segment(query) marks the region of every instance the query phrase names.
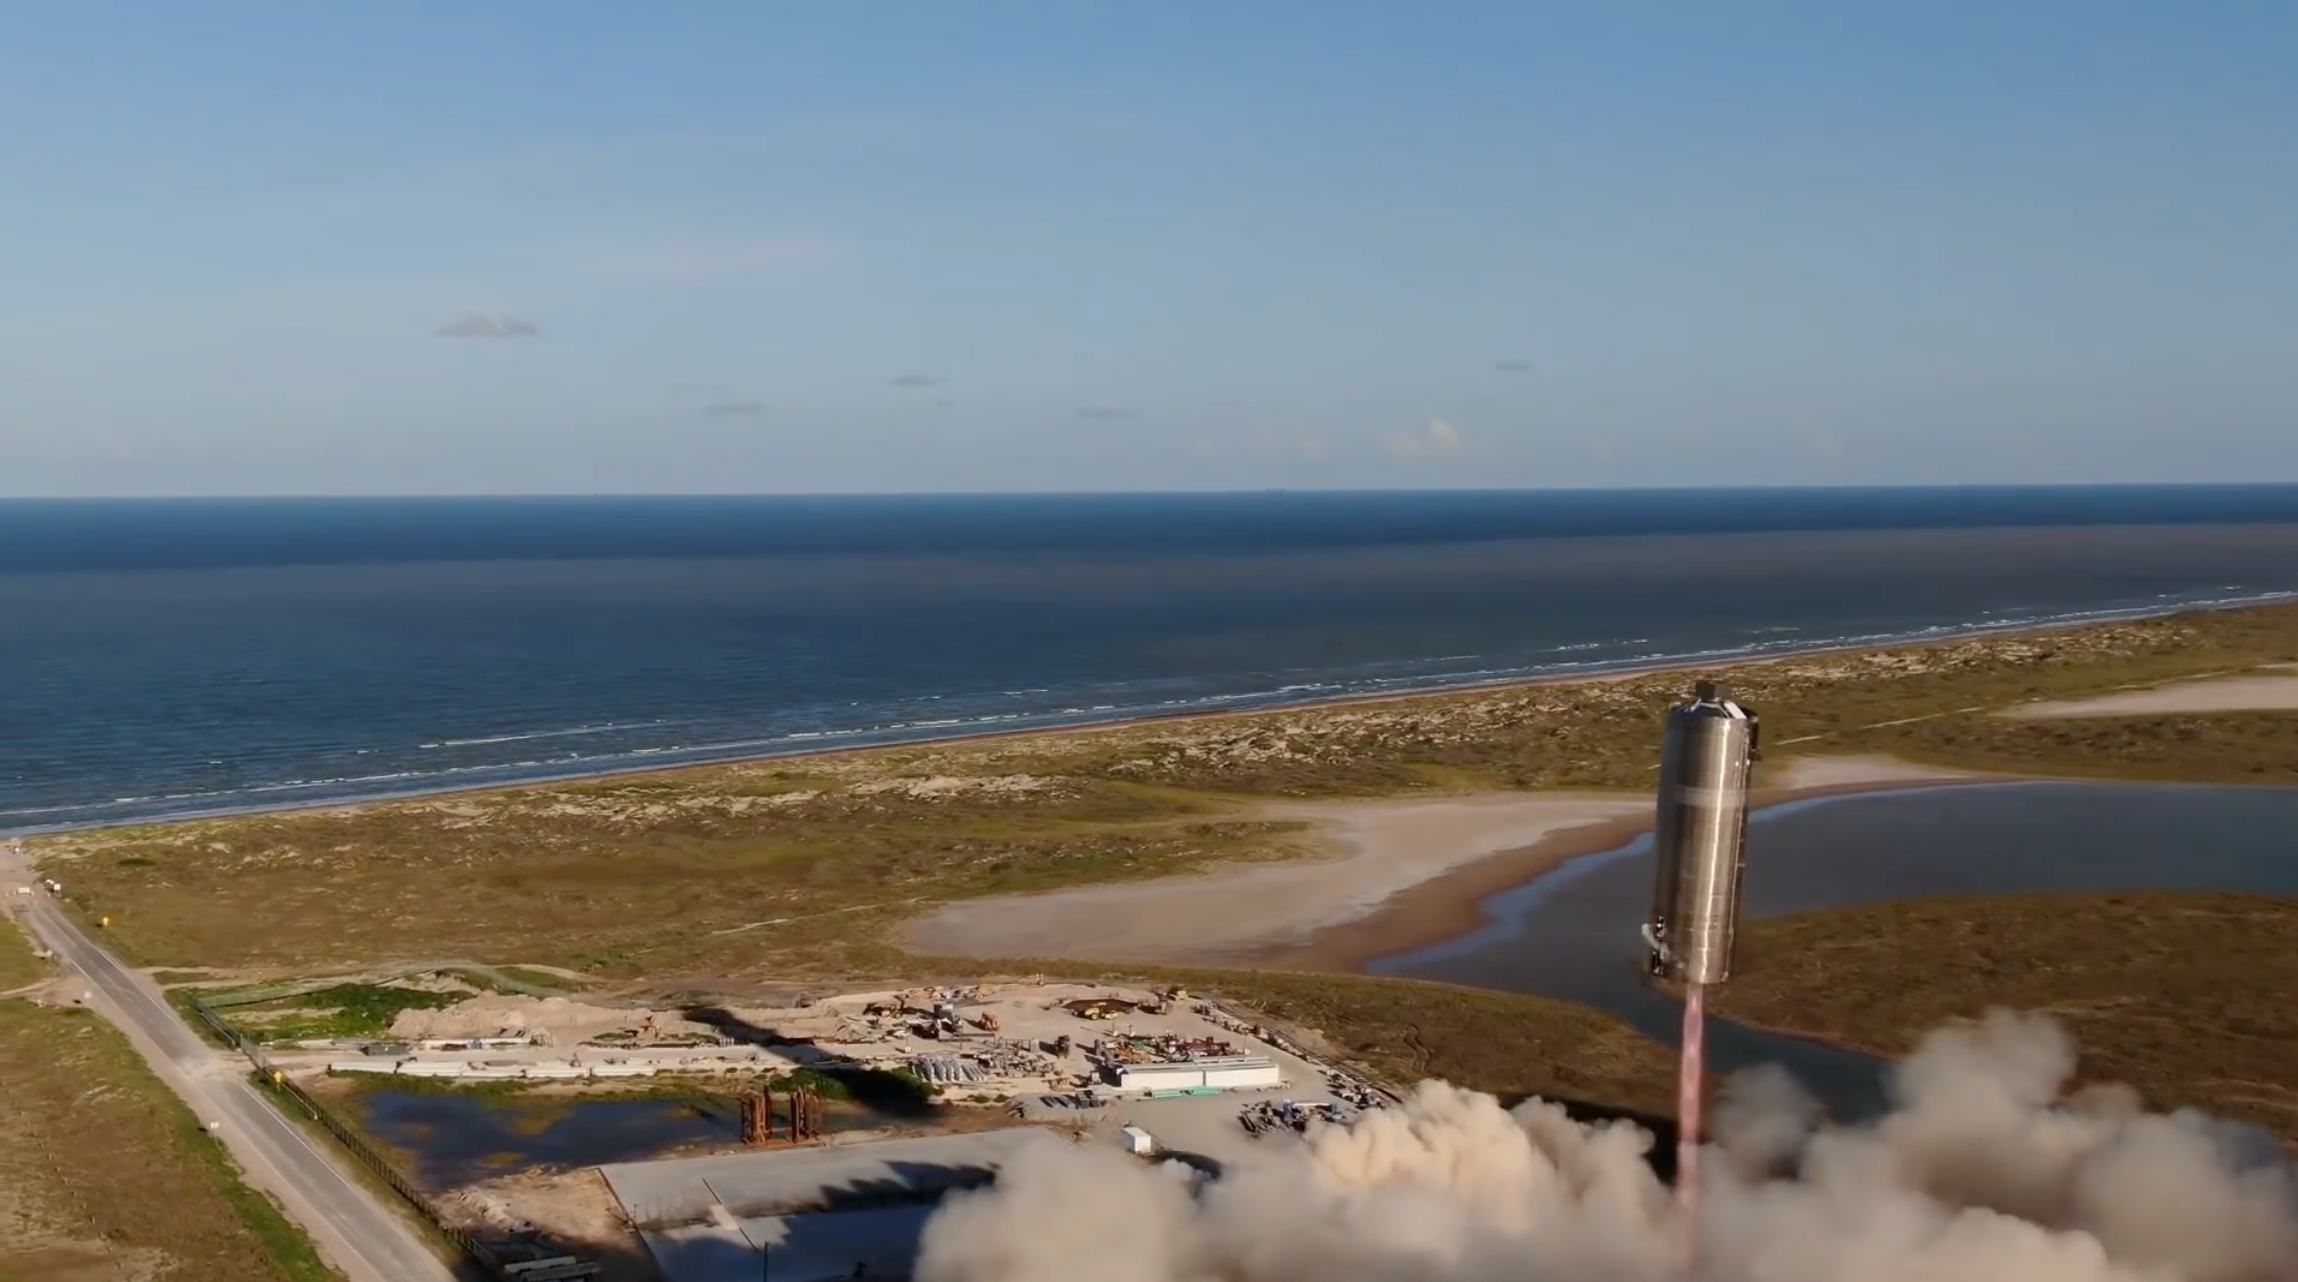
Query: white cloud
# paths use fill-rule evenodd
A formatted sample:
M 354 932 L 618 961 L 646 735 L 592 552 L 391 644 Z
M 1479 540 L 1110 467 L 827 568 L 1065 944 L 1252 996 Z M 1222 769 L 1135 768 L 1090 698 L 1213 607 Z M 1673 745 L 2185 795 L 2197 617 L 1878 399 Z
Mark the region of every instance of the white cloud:
M 478 312 L 464 312 L 452 318 L 433 331 L 434 336 L 448 338 L 530 338 L 539 336 L 539 329 L 532 323 L 508 314 L 490 314 Z
M 1403 460 L 1434 459 L 1458 456 L 1468 451 L 1467 443 L 1457 429 L 1443 418 L 1432 416 L 1424 427 L 1393 433 L 1385 439 L 1385 447 L 1391 457 Z

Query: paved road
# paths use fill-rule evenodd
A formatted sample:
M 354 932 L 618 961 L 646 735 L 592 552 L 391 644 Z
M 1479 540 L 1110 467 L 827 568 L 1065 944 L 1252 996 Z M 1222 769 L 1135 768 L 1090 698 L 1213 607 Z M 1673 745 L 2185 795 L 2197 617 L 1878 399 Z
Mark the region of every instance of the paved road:
M 16 897 L 17 879 L 0 888 L 21 910 L 22 923 L 89 984 L 92 1004 L 125 1031 L 159 1076 L 207 1123 L 221 1122 L 219 1135 L 245 1171 L 250 1183 L 272 1194 L 351 1282 L 455 1282 L 456 1275 L 431 1249 L 415 1227 L 356 1180 L 332 1147 L 281 1115 L 247 1079 L 247 1064 L 205 1043 L 186 1026 L 147 978 L 120 965 L 43 895 Z

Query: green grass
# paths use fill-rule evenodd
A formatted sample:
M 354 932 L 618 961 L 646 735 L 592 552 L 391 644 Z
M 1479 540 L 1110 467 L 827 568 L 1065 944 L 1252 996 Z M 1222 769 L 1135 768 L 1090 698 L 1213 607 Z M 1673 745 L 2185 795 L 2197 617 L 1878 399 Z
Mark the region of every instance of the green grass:
M 377 985 L 339 984 L 270 1001 L 234 1007 L 229 1016 L 247 1034 L 271 1041 L 387 1035 L 394 1020 L 402 1011 L 444 1008 L 464 999 L 468 994 L 433 992 Z
M 1972 717 L 1930 722 L 1871 733 L 1871 742 L 1899 755 L 2000 772 L 2187 781 L 2298 784 L 2298 712 L 2257 712 L 2027 720 Z
M 49 978 L 55 973 L 53 967 L 35 956 L 31 941 L 20 931 L 13 918 L 0 917 L 0 991 L 11 991 L 29 986 Z
M 528 1095 L 554 1083 L 521 1079 L 477 1080 L 389 1075 L 359 1072 L 334 1073 L 331 1069 L 326 1076 L 333 1085 L 331 1092 L 359 1100 L 376 1091 L 386 1091 L 396 1094 L 420 1094 L 489 1097 L 514 1097 Z M 267 1085 L 260 1073 L 254 1079 Z
M 888 1070 L 858 1067 L 802 1068 L 777 1076 L 769 1085 L 778 1090 L 802 1086 L 814 1088 L 824 1099 L 855 1103 L 880 1111 L 917 1111 L 929 1107 L 941 1088 L 906 1068 Z
M 85 1009 L 41 1009 L 19 999 L 0 1002 L 0 1164 L 0 1222 L 9 1226 L 11 1248 L 0 1272 L 10 1282 L 118 1276 L 148 1277 L 157 1282 L 206 1282 L 221 1278 L 299 1282 L 342 1282 L 301 1232 L 265 1197 L 246 1186 L 227 1151 L 146 1068 L 120 1033 Z M 37 966 L 12 925 L 0 923 L 0 974 L 20 975 Z
M 2157 1109 L 2192 1105 L 2259 1124 L 2289 1139 L 2298 1139 L 2298 1010 L 2288 999 L 2298 988 L 2298 899 L 2240 895 L 2148 892 L 1926 899 L 1804 914 L 1752 923 L 1742 937 L 1742 962 L 1719 1007 L 1733 1017 L 1894 1057 L 1909 1049 L 1925 1030 L 1997 1005 L 2049 1013 L 2067 1025 L 2080 1044 L 2084 1078 L 2128 1082 Z

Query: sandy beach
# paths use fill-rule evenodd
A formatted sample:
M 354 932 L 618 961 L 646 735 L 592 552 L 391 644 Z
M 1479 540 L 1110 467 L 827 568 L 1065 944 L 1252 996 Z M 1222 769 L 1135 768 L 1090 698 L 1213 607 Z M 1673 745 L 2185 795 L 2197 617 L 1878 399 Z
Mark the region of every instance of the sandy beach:
M 1483 897 L 1532 879 L 1573 857 L 1612 848 L 1650 826 L 1652 799 L 1645 794 L 1553 792 L 1484 794 L 1275 804 L 1252 808 L 1255 817 L 1298 820 L 1318 826 L 1335 853 L 1328 859 L 1226 867 L 1188 876 L 965 901 L 930 912 L 904 930 L 904 943 L 925 954 L 969 957 L 1031 957 L 1187 964 L 1248 962 L 1311 969 L 1350 969 L 1381 955 L 1440 940 L 1475 925 Z M 1974 776 L 1880 756 L 1794 758 L 1775 767 L 1759 792 L 1759 804 L 1830 794 L 1965 781 Z
M 875 757 L 938 747 L 1093 736 L 1161 726 L 1219 725 L 1275 716 L 1398 706 L 1479 693 L 1557 687 L 1598 686 L 1671 673 L 1756 668 L 1896 650 L 1917 652 L 1974 641 L 2084 632 L 2118 623 L 2256 609 L 2283 600 L 2285 592 L 2202 604 L 2099 611 L 2085 617 L 1974 625 L 1917 634 L 1627 661 L 1547 673 L 1442 682 L 1404 690 L 1354 693 L 1229 707 L 1147 712 L 1037 725 L 917 732 L 892 740 L 862 743 L 817 742 L 686 755 L 677 760 L 534 770 L 479 781 L 428 781 L 368 787 L 349 793 L 318 796 L 278 795 L 149 813 L 0 823 L 0 835 L 26 837 L 165 823 L 296 812 L 341 813 L 394 802 L 630 778 L 664 777 L 763 762 Z M 2195 711 L 2298 707 L 2298 669 L 2289 678 L 2248 674 L 2228 681 L 2240 691 L 2193 693 L 2211 683 L 2197 682 L 2131 694 L 2184 700 L 2217 699 L 2222 705 L 2180 703 L 2175 710 Z M 2099 699 L 2067 704 L 2036 703 L 2004 716 L 2121 715 L 2122 707 L 2105 708 Z M 2155 710 L 2142 703 L 2128 711 Z

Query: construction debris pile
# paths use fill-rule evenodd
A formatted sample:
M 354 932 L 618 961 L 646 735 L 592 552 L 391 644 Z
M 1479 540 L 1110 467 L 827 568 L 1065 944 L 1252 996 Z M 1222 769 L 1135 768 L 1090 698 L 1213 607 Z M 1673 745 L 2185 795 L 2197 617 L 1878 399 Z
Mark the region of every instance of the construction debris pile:
M 1193 1013 L 1208 1022 L 1227 1031 L 1264 1042 L 1290 1055 L 1305 1057 L 1309 1053 L 1277 1030 L 1236 1018 L 1212 1003 L 1200 1001 L 1193 1006 Z
M 1211 1037 L 1185 1038 L 1167 1033 L 1143 1035 L 1128 1032 L 1117 1036 L 1098 1039 L 1087 1054 L 1096 1065 L 1109 1066 L 1125 1064 L 1181 1063 L 1213 1058 L 1235 1057 L 1240 1053 L 1232 1042 Z
M 1367 1112 L 1386 1107 L 1393 1102 L 1391 1097 L 1368 1083 L 1336 1068 L 1325 1066 L 1322 1071 L 1329 1090 L 1340 1100 L 1359 1112 Z
M 1000 1039 L 983 1039 L 967 1046 L 962 1052 L 945 1055 L 922 1056 L 911 1059 L 908 1066 L 927 1081 L 942 1085 L 967 1085 L 1009 1083 L 1022 1080 L 1053 1082 L 1062 1072 L 1051 1056 L 1019 1042 Z
M 906 1036 L 937 1040 L 959 1040 L 980 1036 L 996 1036 L 1001 1029 L 996 1013 L 982 1009 L 969 1016 L 960 1011 L 961 1003 L 978 1006 L 988 1001 L 990 996 L 979 986 L 970 989 L 932 988 L 905 991 L 866 1004 L 858 1016 L 848 1015 L 839 1026 L 838 1040 L 850 1042 L 880 1042 Z
M 1257 1101 L 1240 1108 L 1239 1121 L 1248 1134 L 1256 1136 L 1275 1130 L 1288 1130 L 1305 1133 L 1313 1124 L 1347 1125 L 1356 1115 L 1356 1111 L 1347 1105 L 1331 1102 L 1305 1104 L 1289 1099 L 1277 1101 Z

